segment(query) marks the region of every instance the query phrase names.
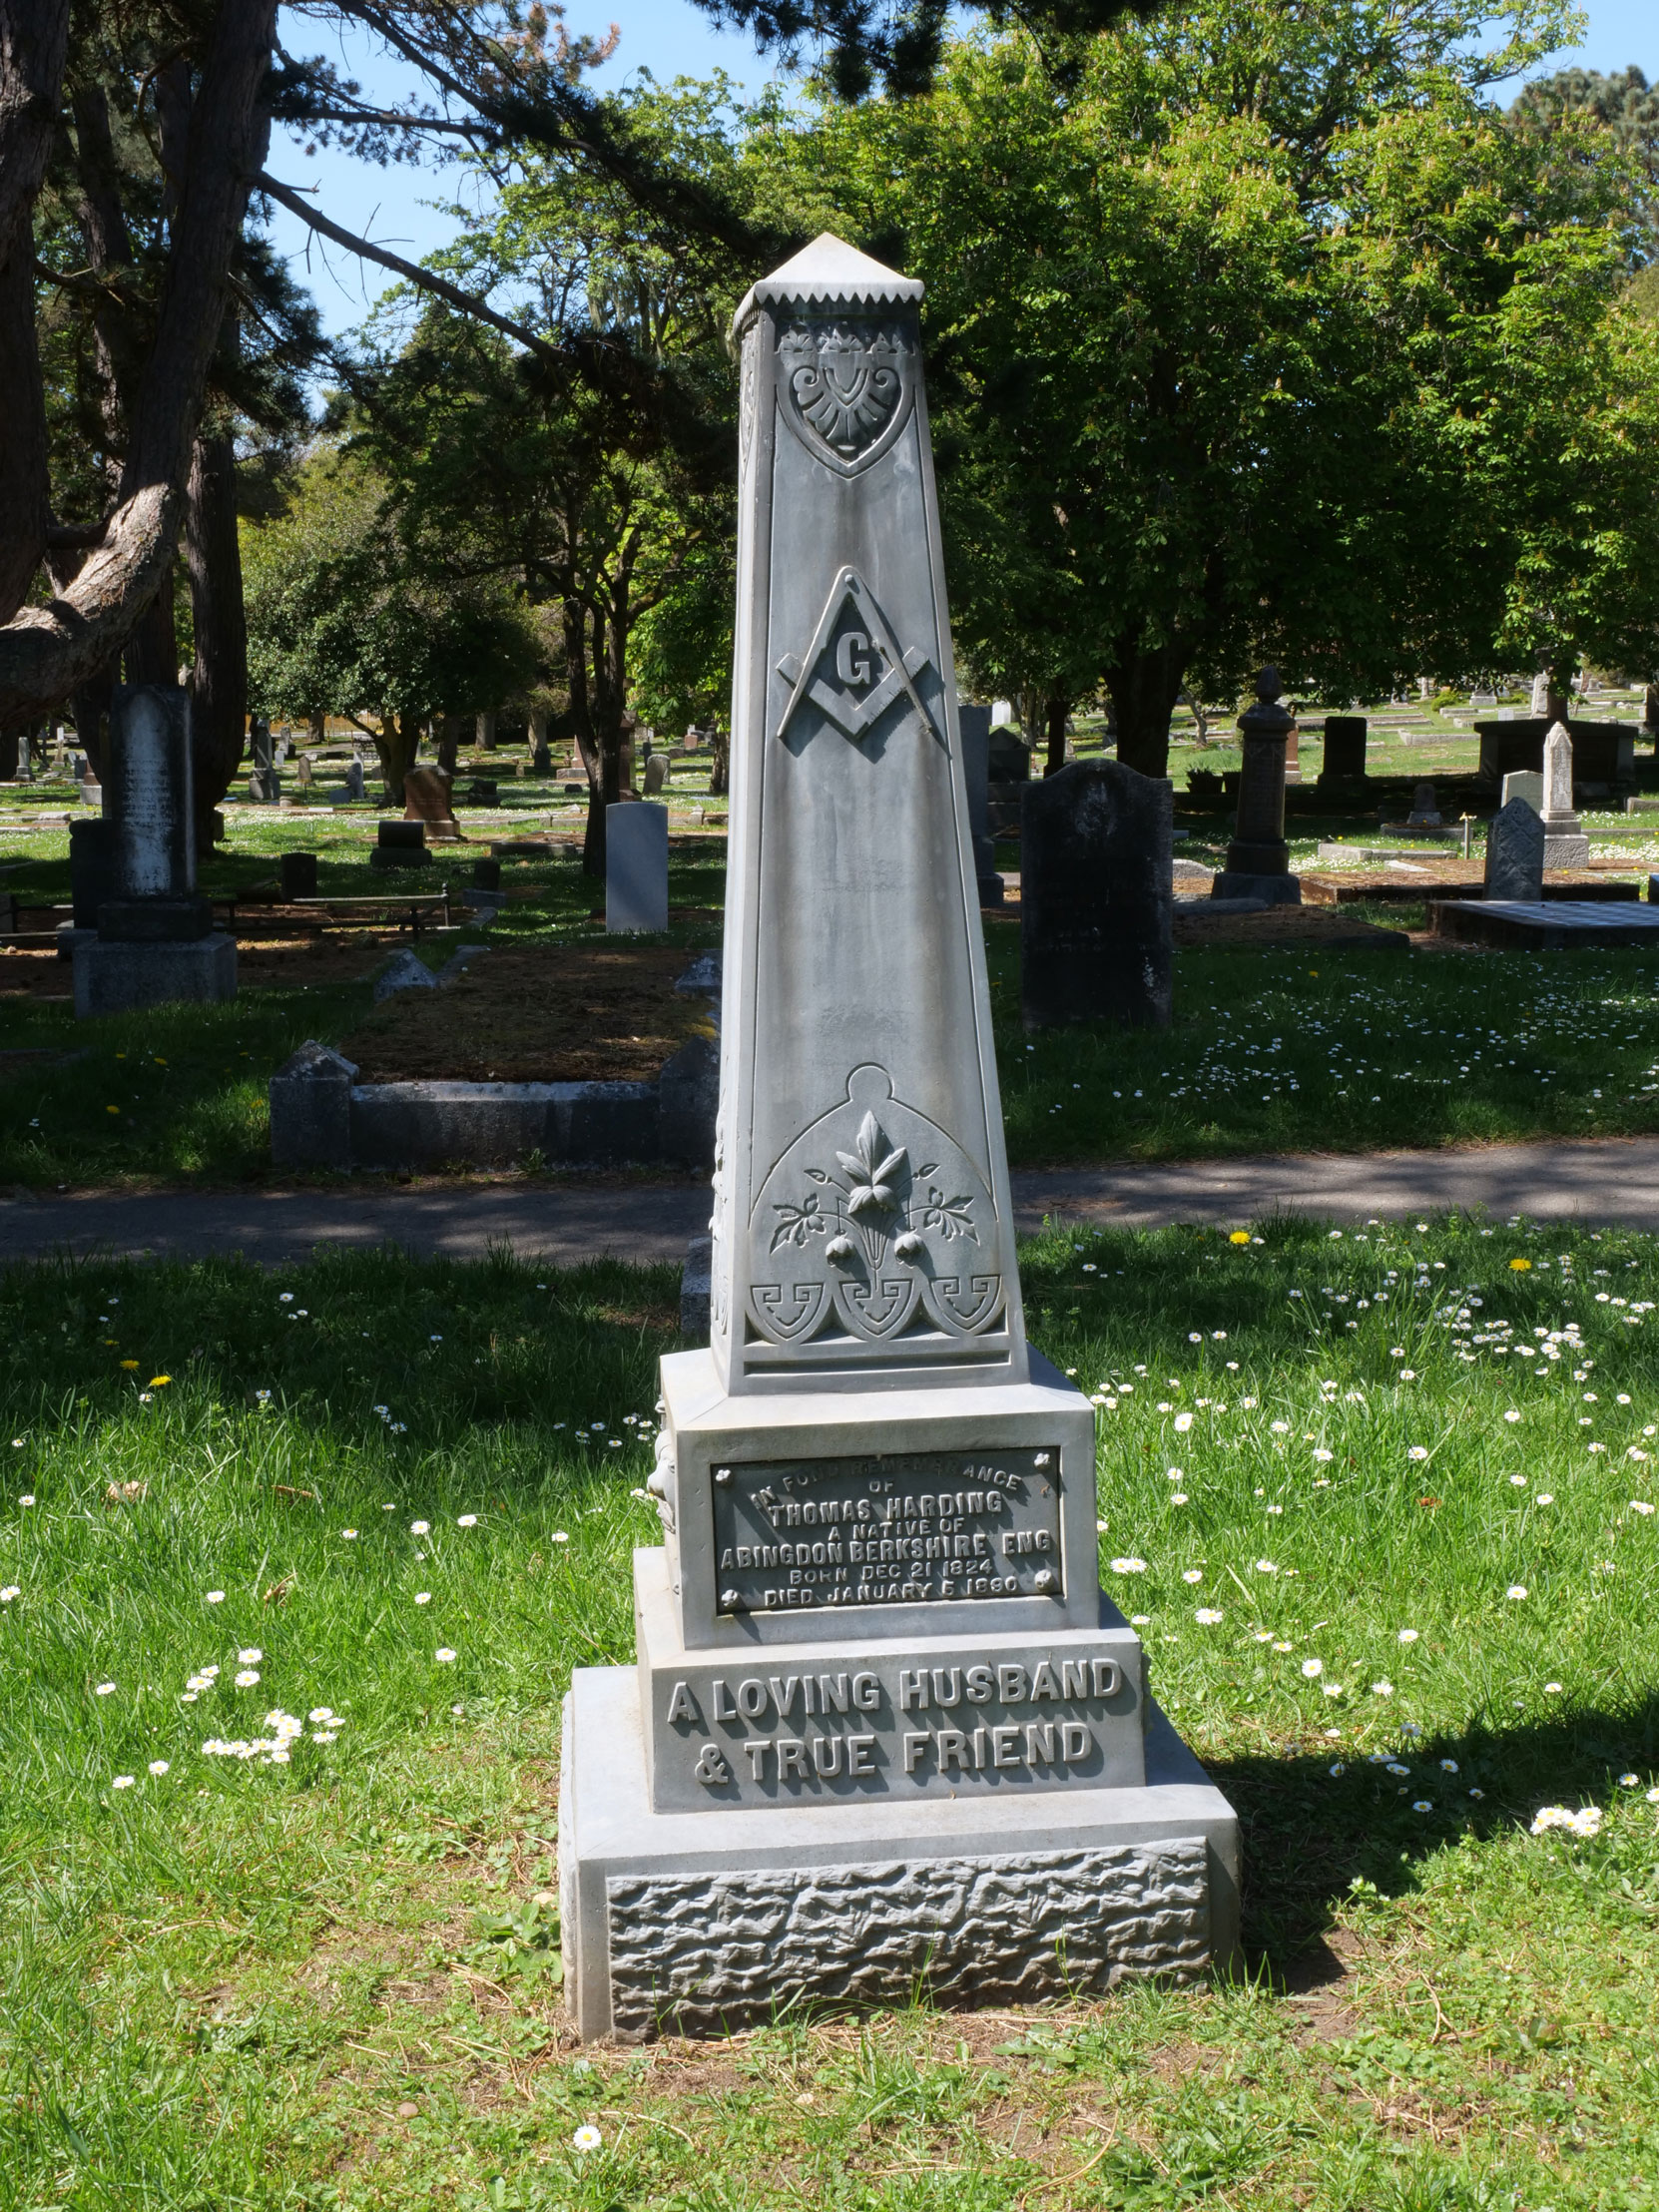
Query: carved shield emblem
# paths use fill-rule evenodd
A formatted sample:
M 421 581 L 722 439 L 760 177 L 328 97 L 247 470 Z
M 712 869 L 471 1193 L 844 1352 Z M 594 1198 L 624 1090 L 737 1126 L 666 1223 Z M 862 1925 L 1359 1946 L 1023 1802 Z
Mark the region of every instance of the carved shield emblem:
M 780 331 L 778 356 L 781 410 L 800 440 L 814 456 L 842 476 L 857 475 L 890 447 L 905 423 L 913 400 L 915 373 L 912 339 L 896 325 L 853 317 L 829 322 L 800 322 Z

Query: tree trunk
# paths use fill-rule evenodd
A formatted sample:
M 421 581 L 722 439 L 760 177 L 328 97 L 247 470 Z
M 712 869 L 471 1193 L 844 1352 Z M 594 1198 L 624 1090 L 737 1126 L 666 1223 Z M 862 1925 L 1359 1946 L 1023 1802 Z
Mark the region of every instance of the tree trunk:
M 179 653 L 176 629 L 176 572 L 171 564 L 151 602 L 129 635 L 123 657 L 126 683 L 177 688 L 179 676 Z
M 400 718 L 390 709 L 382 709 L 379 731 L 371 732 L 389 802 L 392 806 L 401 807 L 404 803 L 404 776 L 415 765 L 419 740 L 419 716 L 407 712 Z
M 1052 694 L 1046 698 L 1043 711 L 1046 753 L 1044 771 L 1044 779 L 1059 773 L 1065 767 L 1066 727 L 1070 711 L 1070 700 L 1064 696 Z
M 184 501 L 183 489 L 202 409 L 209 365 L 224 322 L 231 261 L 242 229 L 251 181 L 263 167 L 270 118 L 261 105 L 273 54 L 276 0 L 221 0 L 195 103 L 189 158 L 123 476 L 121 501 L 103 542 L 63 595 L 44 608 L 23 607 L 0 631 L 0 716 L 48 710 L 88 680 L 125 640 L 171 570 Z M 16 0 L 0 0 L 0 112 L 17 71 L 6 38 Z M 0 119 L 0 174 L 10 124 Z
M 0 623 L 8 623 L 26 598 L 44 554 L 50 506 L 45 400 L 36 339 L 33 215 L 57 127 L 69 27 L 69 0 L 0 0 L 0 393 L 4 393 L 6 417 L 0 440 Z M 36 703 L 9 703 L 8 722 L 26 720 Z
M 1170 719 L 1182 686 L 1186 648 L 1172 644 L 1144 652 L 1132 641 L 1123 640 L 1116 663 L 1106 672 L 1118 733 L 1117 755 L 1120 763 L 1144 775 L 1162 779 L 1168 775 Z
M 248 706 L 247 634 L 237 517 L 235 448 L 230 436 L 211 436 L 196 440 L 188 492 L 186 539 L 195 639 L 195 661 L 191 684 L 193 785 L 199 851 L 211 847 L 212 816 L 229 790 L 244 755 Z
M 711 741 L 710 797 L 725 796 L 729 793 L 730 762 L 730 734 L 716 728 Z
M 108 763 L 107 732 L 115 679 L 113 661 L 74 693 L 71 702 L 78 745 L 87 756 L 95 776 L 101 785 L 105 782 Z
M 5 394 L 6 424 L 0 439 L 0 622 L 9 620 L 28 595 L 45 552 L 51 508 L 44 389 L 37 349 L 32 238 L 26 229 L 19 246 L 0 267 L 0 393 Z

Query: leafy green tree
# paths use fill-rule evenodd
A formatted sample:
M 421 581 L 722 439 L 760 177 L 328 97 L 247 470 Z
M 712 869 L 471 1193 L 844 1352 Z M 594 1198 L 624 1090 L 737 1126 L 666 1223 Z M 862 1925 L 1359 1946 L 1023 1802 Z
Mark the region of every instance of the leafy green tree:
M 398 530 L 428 573 L 499 580 L 529 607 L 555 615 L 562 643 L 567 730 L 584 762 L 590 791 L 584 864 L 603 873 L 605 809 L 620 796 L 636 627 L 671 600 L 707 626 L 709 577 L 723 568 L 733 517 L 732 375 L 722 334 L 746 278 L 719 243 L 674 235 L 628 191 L 531 157 L 516 164 L 481 212 L 462 207 L 466 236 L 440 260 L 477 296 L 500 302 L 524 344 L 435 306 L 352 379 L 351 437 L 391 485 Z M 618 102 L 630 140 L 713 195 L 735 194 L 737 164 L 724 114 L 725 85 L 658 87 L 648 81 Z
M 1383 691 L 1420 668 L 1459 673 L 1511 649 L 1513 581 L 1528 558 L 1527 508 L 1501 496 L 1539 450 L 1565 452 L 1575 433 L 1569 330 L 1610 332 L 1617 315 L 1624 215 L 1608 164 L 1563 162 L 1504 126 L 1482 97 L 1486 84 L 1537 55 L 1554 22 L 1548 11 L 1517 12 L 1494 54 L 1470 55 L 1479 13 L 1453 0 L 1389 11 L 1334 0 L 1287 9 L 1255 0 L 1200 0 L 1074 48 L 1062 77 L 1026 36 L 952 47 L 929 99 L 849 110 L 827 104 L 803 130 L 755 140 L 749 159 L 794 184 L 802 203 L 922 276 L 953 610 L 967 661 L 983 683 L 1040 694 L 1053 712 L 1104 682 L 1115 710 L 1122 759 L 1164 773 L 1170 712 L 1185 683 L 1227 697 L 1262 659 L 1279 660 L 1294 685 L 1336 699 Z M 1641 348 L 1607 337 L 1608 405 L 1640 409 Z M 1504 353 L 1533 326 L 1564 349 L 1545 373 Z M 1612 564 L 1601 562 L 1595 592 L 1612 599 Z M 1621 554 L 1641 522 L 1630 498 Z
M 330 714 L 350 719 L 373 740 L 390 800 L 401 804 L 403 777 L 416 760 L 421 722 L 434 715 L 492 706 L 534 681 L 538 642 L 515 597 L 492 577 L 460 581 L 423 570 L 388 518 L 385 487 L 359 457 L 323 450 L 306 461 L 280 514 L 243 526 L 251 690 L 259 710 L 302 722 Z

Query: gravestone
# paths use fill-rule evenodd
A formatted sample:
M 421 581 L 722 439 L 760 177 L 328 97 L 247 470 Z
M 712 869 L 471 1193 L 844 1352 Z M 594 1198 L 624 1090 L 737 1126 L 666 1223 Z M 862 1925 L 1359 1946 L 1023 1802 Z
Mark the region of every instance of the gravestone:
M 1324 749 L 1319 784 L 1324 785 L 1364 781 L 1367 771 L 1368 718 L 1363 716 L 1327 716 L 1324 725 Z
M 1435 790 L 1432 784 L 1420 783 L 1414 789 L 1407 821 L 1407 828 L 1438 828 L 1442 824 Z
M 1484 871 L 1484 894 L 1485 898 L 1536 902 L 1542 898 L 1542 879 L 1545 860 L 1545 829 L 1536 811 L 1524 799 L 1508 798 L 1488 827 Z
M 960 704 L 958 711 L 971 845 L 980 908 L 1003 906 L 1006 891 L 1002 876 L 995 871 L 995 840 L 989 825 L 989 755 L 991 712 L 987 706 Z
M 644 765 L 643 778 L 643 788 L 646 795 L 653 798 L 661 794 L 667 781 L 669 765 L 668 756 L 654 752 Z
M 661 932 L 668 927 L 668 808 L 652 803 L 624 801 L 606 808 L 606 928 L 608 933 Z
M 538 777 L 550 777 L 555 773 L 553 757 L 550 749 L 545 743 L 536 747 L 532 761 L 532 772 Z
M 1101 1020 L 1132 1027 L 1168 1027 L 1172 1008 L 1173 787 L 1114 762 L 1070 765 L 1052 777 L 1025 787 L 1021 823 L 1021 1015 L 1027 1033 L 1067 1023 Z
M 458 839 L 462 836 L 453 812 L 450 780 L 440 768 L 416 767 L 404 772 L 405 820 L 424 823 L 429 839 Z
M 475 734 L 477 746 L 484 750 L 495 750 L 498 740 L 498 718 L 494 711 L 477 713 Z
M 314 781 L 314 765 L 310 755 L 301 753 L 297 756 L 295 767 L 296 778 L 302 790 L 309 791 Z
M 98 909 L 97 937 L 73 946 L 76 1017 L 83 1018 L 181 1000 L 217 1002 L 236 996 L 236 944 L 228 934 L 214 929 L 211 902 L 197 892 L 189 696 L 178 686 L 116 686 L 111 707 L 110 777 L 116 885 Z
M 497 857 L 479 857 L 472 862 L 471 882 L 479 888 L 495 891 L 501 890 L 501 863 Z
M 1301 880 L 1289 870 L 1289 847 L 1285 839 L 1285 755 L 1295 721 L 1281 699 L 1278 670 L 1269 666 L 1257 678 L 1257 702 L 1238 719 L 1243 741 L 1235 832 L 1229 846 L 1225 866 L 1215 877 L 1213 894 L 1216 899 L 1260 898 L 1270 903 L 1301 903 Z
M 1543 783 L 1544 803 L 1541 815 L 1545 836 L 1545 868 L 1583 868 L 1589 863 L 1589 844 L 1573 803 L 1573 746 L 1565 724 L 1555 723 L 1545 738 L 1543 756 Z
M 280 884 L 282 896 L 287 899 L 317 896 L 318 872 L 317 856 L 314 852 L 287 851 L 280 856 Z
M 369 864 L 378 869 L 418 868 L 430 864 L 432 856 L 425 844 L 426 824 L 420 820 L 381 820 L 378 825 L 376 846 L 369 852 Z
M 1285 780 L 1287 785 L 1300 785 L 1302 780 L 1300 764 L 1300 731 L 1294 723 L 1287 739 L 1285 758 Z
M 116 827 L 113 817 L 99 817 L 69 824 L 72 919 L 58 928 L 57 954 L 60 959 L 72 959 L 76 945 L 96 940 L 101 907 L 119 894 L 120 884 Z
M 576 1669 L 565 1710 L 559 1849 L 566 1985 L 582 2036 L 733 2032 L 800 2003 L 1028 2002 L 1101 1994 L 1125 1974 L 1195 1975 L 1236 1950 L 1236 1818 L 1149 1703 L 1140 1638 L 1099 1592 L 1094 1413 L 1078 1389 L 1026 1348 L 968 823 L 921 369 L 917 284 L 823 237 L 740 304 L 740 513 L 728 890 L 708 1347 L 665 1357 L 654 1492 L 666 1543 L 635 1552 L 636 1666 Z
M 1540 670 L 1532 680 L 1530 696 L 1529 713 L 1533 719 L 1547 716 L 1549 700 L 1548 673 Z
M 250 720 L 250 742 L 252 769 L 249 781 L 249 797 L 255 804 L 276 804 L 280 797 L 280 779 L 276 767 L 272 734 L 269 722 L 257 716 Z
M 351 802 L 361 802 L 366 798 L 363 764 L 360 759 L 353 759 L 347 766 L 345 772 L 345 798 Z
M 1503 776 L 1501 784 L 1501 805 L 1506 806 L 1513 800 L 1521 800 L 1536 814 L 1541 815 L 1543 804 L 1543 777 L 1541 771 L 1517 771 Z

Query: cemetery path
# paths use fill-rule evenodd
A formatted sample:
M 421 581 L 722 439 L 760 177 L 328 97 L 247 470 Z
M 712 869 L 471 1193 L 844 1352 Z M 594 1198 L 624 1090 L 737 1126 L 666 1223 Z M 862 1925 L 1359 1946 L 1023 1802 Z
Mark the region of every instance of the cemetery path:
M 271 1267 L 304 1260 L 318 1246 L 360 1250 L 391 1242 L 415 1253 L 476 1260 L 501 1243 L 560 1265 L 606 1254 L 634 1262 L 678 1262 L 708 1221 L 706 1185 L 597 1179 L 566 1184 L 481 1183 L 407 1187 L 14 1194 L 0 1201 L 0 1262 L 67 1253 L 190 1258 L 239 1252 Z M 1356 1155 L 1283 1155 L 1016 1173 L 1013 1180 L 1018 1229 L 1036 1230 L 1046 1218 L 1139 1229 L 1188 1221 L 1233 1226 L 1282 1210 L 1342 1221 L 1459 1207 L 1659 1230 L 1659 1137 Z

